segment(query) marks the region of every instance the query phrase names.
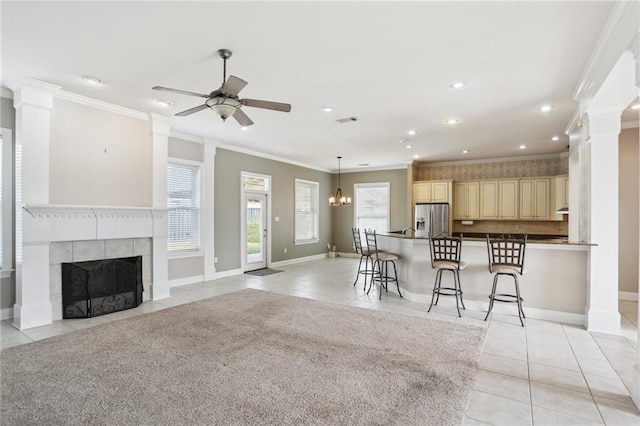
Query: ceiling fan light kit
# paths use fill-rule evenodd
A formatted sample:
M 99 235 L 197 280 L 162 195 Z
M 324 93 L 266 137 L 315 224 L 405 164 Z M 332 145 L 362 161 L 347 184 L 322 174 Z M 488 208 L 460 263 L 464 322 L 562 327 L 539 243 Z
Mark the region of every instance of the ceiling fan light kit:
M 243 106 L 266 109 L 285 112 L 290 112 L 291 108 L 290 104 L 251 99 L 239 99 L 238 94 L 248 83 L 238 77 L 231 75 L 227 81 L 226 75 L 226 61 L 232 56 L 232 52 L 227 49 L 219 49 L 218 54 L 223 60 L 223 82 L 220 88 L 207 94 L 203 94 L 160 86 L 154 86 L 152 90 L 166 91 L 191 96 L 202 97 L 207 99 L 204 104 L 189 109 L 175 114 L 177 116 L 186 116 L 208 108 L 212 110 L 224 121 L 231 115 L 243 128 L 254 124 L 252 120 L 241 110 Z

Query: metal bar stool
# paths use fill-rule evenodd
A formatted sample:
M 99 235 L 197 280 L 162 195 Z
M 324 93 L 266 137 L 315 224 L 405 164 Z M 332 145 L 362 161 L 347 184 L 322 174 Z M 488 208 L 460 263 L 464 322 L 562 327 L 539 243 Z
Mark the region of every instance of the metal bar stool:
M 366 290 L 367 278 L 369 275 L 373 280 L 373 276 L 377 274 L 377 272 L 374 267 L 374 261 L 371 253 L 367 247 L 363 249 L 361 241 L 361 237 L 359 228 L 354 227 L 352 230 L 353 237 L 355 250 L 361 256 L 360 261 L 358 267 L 358 271 L 353 285 L 355 286 L 361 274 L 364 275 L 364 285 L 363 290 Z M 365 261 L 364 270 L 362 267 L 362 263 L 363 259 Z M 369 269 L 369 260 L 371 262 L 371 266 Z
M 466 263 L 460 260 L 461 255 L 462 233 L 460 237 L 452 237 L 444 233 L 436 237 L 430 238 L 430 248 L 432 268 L 437 269 L 436 275 L 429 312 L 434 304 L 434 297 L 436 306 L 441 295 L 450 296 L 455 296 L 458 315 L 461 318 L 460 309 L 460 304 L 464 310 L 465 308 L 462 297 L 463 293 L 461 289 L 459 271 L 465 269 Z M 442 271 L 451 271 L 454 279 L 454 287 L 441 287 Z
M 489 261 L 489 271 L 494 275 L 492 291 L 489 297 L 490 301 L 488 311 L 484 321 L 487 320 L 493 307 L 494 301 L 513 303 L 517 303 L 519 319 L 522 327 L 524 327 L 523 318 L 526 318 L 522 307 L 523 299 L 520 294 L 518 275 L 522 276 L 527 272 L 524 268 L 524 261 L 527 235 L 524 235 L 522 239 L 516 238 L 507 234 L 495 238 L 491 238 L 488 233 L 486 236 Z M 497 282 L 500 275 L 505 275 L 510 276 L 514 279 L 515 289 L 515 294 L 496 293 Z
M 367 294 L 369 293 L 374 281 L 379 282 L 380 283 L 379 292 L 379 299 L 381 299 L 382 293 L 382 286 L 388 293 L 388 282 L 396 282 L 398 292 L 401 298 L 402 296 L 399 288 L 399 284 L 395 260 L 399 260 L 401 258 L 398 254 L 378 250 L 376 234 L 375 230 L 365 230 L 365 236 L 368 250 L 372 255 L 374 259 L 374 269 L 377 269 L 377 273 L 373 275 L 370 284 Z M 388 264 L 391 263 L 393 267 L 393 276 L 389 276 Z

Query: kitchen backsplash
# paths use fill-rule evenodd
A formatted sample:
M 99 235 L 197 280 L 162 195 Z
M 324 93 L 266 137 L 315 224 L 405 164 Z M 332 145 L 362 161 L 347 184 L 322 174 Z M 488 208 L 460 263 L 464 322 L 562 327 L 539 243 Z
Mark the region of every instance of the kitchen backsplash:
M 527 234 L 561 235 L 568 236 L 568 222 L 566 219 L 562 221 L 507 221 L 475 220 L 473 225 L 462 225 L 460 221 L 454 221 L 453 226 L 453 232 L 484 233 L 498 233 Z
M 435 180 L 451 180 L 455 181 L 485 179 L 524 177 L 553 176 L 568 174 L 568 157 L 558 157 L 554 158 L 529 160 L 503 161 L 440 165 L 420 164 L 418 171 L 418 180 L 422 181 Z

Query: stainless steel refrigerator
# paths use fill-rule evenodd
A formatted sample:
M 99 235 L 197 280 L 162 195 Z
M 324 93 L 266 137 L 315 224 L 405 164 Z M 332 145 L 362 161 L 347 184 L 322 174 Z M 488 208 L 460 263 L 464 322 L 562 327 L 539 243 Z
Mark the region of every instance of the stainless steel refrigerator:
M 439 235 L 445 232 L 449 233 L 449 203 L 417 203 L 415 206 L 415 218 L 416 222 L 415 231 L 416 229 L 415 236 L 418 238 L 428 238 Z

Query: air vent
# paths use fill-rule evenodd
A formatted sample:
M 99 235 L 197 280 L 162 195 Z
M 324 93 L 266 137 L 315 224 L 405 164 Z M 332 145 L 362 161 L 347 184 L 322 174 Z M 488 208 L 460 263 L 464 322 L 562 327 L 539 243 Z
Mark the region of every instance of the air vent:
M 355 117 L 346 117 L 348 118 L 344 118 L 336 120 L 336 121 L 340 123 L 344 123 L 355 122 L 359 120 Z

